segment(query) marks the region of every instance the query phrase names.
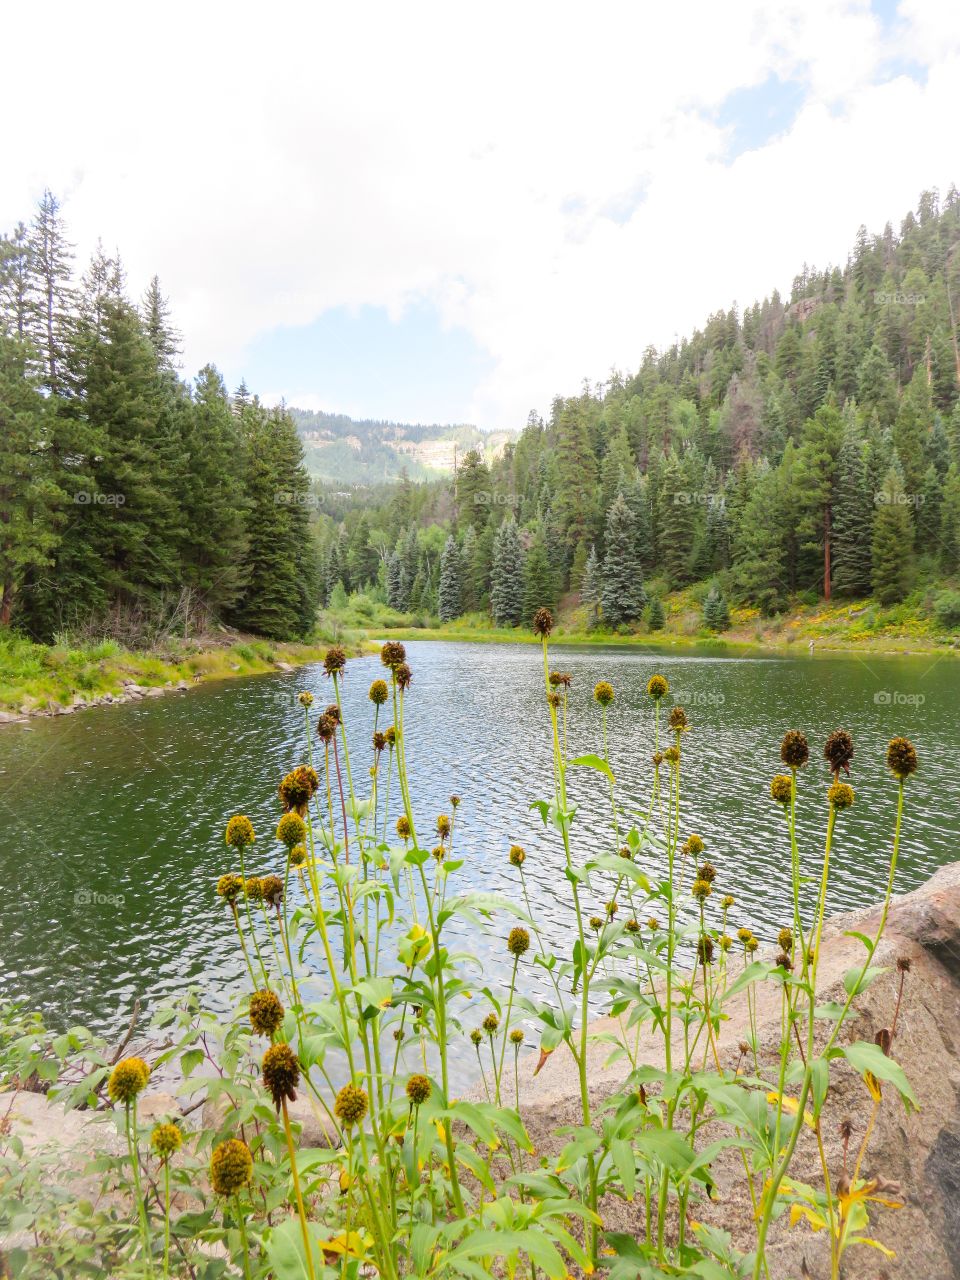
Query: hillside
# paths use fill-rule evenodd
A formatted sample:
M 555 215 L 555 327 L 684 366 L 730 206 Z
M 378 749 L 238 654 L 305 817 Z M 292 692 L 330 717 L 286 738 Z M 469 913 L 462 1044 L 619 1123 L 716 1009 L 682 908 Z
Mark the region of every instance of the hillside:
M 311 474 L 324 481 L 356 485 L 374 485 L 399 478 L 403 471 L 413 480 L 425 480 L 454 472 L 457 457 L 476 449 L 492 462 L 512 435 L 506 432 L 485 433 L 470 425 L 415 425 L 367 419 L 355 420 L 346 415 L 306 411 L 294 408 L 290 410 L 304 446 L 305 464 Z

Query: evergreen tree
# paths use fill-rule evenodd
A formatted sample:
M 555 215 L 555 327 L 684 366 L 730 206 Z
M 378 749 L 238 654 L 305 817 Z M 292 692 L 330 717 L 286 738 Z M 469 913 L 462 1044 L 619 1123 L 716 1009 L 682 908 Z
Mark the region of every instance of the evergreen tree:
M 481 600 L 473 569 L 477 540 L 476 528 L 470 523 L 464 532 L 460 552 L 461 580 L 461 604 L 464 613 L 476 612 L 481 606 Z
M 538 608 L 545 607 L 554 609 L 556 605 L 556 594 L 553 575 L 542 536 L 538 533 L 528 550 L 525 558 L 523 580 L 523 619 L 532 619 Z
M 822 406 L 804 425 L 802 443 L 798 459 L 796 484 L 802 500 L 802 522 L 800 530 L 803 550 L 814 552 L 822 570 L 822 591 L 824 598 L 830 599 L 832 590 L 833 536 L 833 513 L 837 475 L 837 464 L 842 438 L 842 419 L 834 403 Z
M 658 596 L 653 596 L 650 601 L 647 611 L 647 623 L 651 632 L 655 632 L 663 629 L 665 625 L 665 615 L 663 605 Z
M 494 545 L 490 595 L 491 610 L 495 623 L 499 626 L 517 626 L 523 618 L 523 552 L 516 523 L 511 517 L 502 523 L 497 533 Z
M 689 563 L 694 531 L 694 501 L 697 495 L 692 493 L 676 454 L 672 453 L 667 460 L 663 472 L 659 508 L 659 525 L 657 539 L 663 568 L 672 587 L 681 587 L 690 581 Z
M 491 509 L 492 485 L 489 468 L 478 450 L 470 450 L 464 457 L 458 468 L 456 476 L 456 497 L 458 522 L 464 525 L 473 524 L 478 531 L 488 522 Z
M 6 329 L 8 335 L 22 341 L 27 338 L 30 325 L 30 286 L 31 278 L 30 245 L 27 229 L 21 221 L 10 237 L 0 236 L 0 329 Z
M 154 274 L 144 294 L 141 310 L 146 335 L 154 350 L 158 365 L 164 371 L 172 372 L 176 366 L 181 352 L 180 346 L 181 336 L 171 323 L 169 302 L 160 291 L 159 278 Z
M 733 552 L 733 574 L 739 598 L 757 606 L 765 613 L 771 614 L 784 607 L 787 595 L 785 579 L 786 532 L 782 515 L 782 487 L 779 473 L 765 462 L 754 468 L 751 490 L 736 531 Z
M 370 543 L 370 520 L 367 512 L 362 510 L 349 540 L 347 558 L 350 580 L 355 589 L 359 589 L 375 581 L 379 562 L 377 553 Z
M 727 630 L 730 624 L 729 610 L 726 600 L 717 584 L 713 584 L 710 589 L 705 599 L 703 609 L 703 621 L 705 627 L 716 632 Z
M 840 595 L 861 596 L 869 594 L 871 579 L 871 548 L 874 505 L 866 470 L 865 443 L 855 412 L 845 410 L 842 440 L 837 457 L 836 487 L 834 500 L 833 565 L 834 588 Z
M 606 623 L 615 626 L 634 621 L 641 616 L 646 599 L 641 568 L 636 551 L 636 540 L 633 516 L 622 494 L 618 494 L 607 516 L 602 585 L 603 616 Z
M 890 467 L 878 500 L 873 525 L 872 556 L 872 581 L 874 594 L 882 605 L 890 605 L 903 599 L 909 590 L 911 556 L 913 548 L 913 525 L 902 476 L 897 467 Z
M 405 606 L 402 562 L 398 553 L 395 549 L 387 559 L 387 602 L 390 607 L 402 611 Z
M 53 394 L 63 394 L 69 390 L 67 379 L 68 352 L 73 332 L 75 299 L 71 280 L 72 246 L 67 242 L 59 200 L 47 189 L 38 206 L 29 235 L 29 337 L 40 358 L 43 385 Z
M 592 544 L 586 562 L 580 592 L 580 600 L 589 607 L 590 624 L 596 624 L 602 600 L 602 575 L 596 547 Z
M 462 577 L 461 568 L 460 551 L 454 538 L 451 534 L 447 539 L 441 558 L 438 600 L 438 612 L 441 622 L 452 621 L 461 615 L 462 611 L 461 581 Z

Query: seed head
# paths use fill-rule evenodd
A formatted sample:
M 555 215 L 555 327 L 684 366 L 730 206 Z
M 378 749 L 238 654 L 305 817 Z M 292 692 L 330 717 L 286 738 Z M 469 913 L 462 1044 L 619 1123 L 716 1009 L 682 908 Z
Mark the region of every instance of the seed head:
M 411 834 L 411 826 L 409 820 L 406 815 L 401 815 L 396 822 L 396 828 L 398 836 L 403 840 L 409 839 Z
M 793 932 L 791 928 L 787 927 L 783 927 L 779 931 L 777 940 L 778 944 L 782 951 L 790 951 L 793 946 Z
M 180 1149 L 183 1140 L 181 1128 L 175 1123 L 169 1122 L 162 1122 L 155 1125 L 150 1136 L 150 1144 L 156 1156 L 161 1160 L 166 1160 Z
M 479 1028 L 474 1028 L 470 1033 L 470 1038 L 475 1047 L 479 1047 L 483 1039 L 482 1033 Z
M 854 793 L 852 788 L 848 783 L 836 781 L 828 789 L 828 801 L 834 810 L 839 811 L 850 807 L 854 800 Z
M 108 1083 L 108 1094 L 112 1102 L 130 1104 L 146 1086 L 151 1072 L 145 1060 L 138 1057 L 128 1057 L 117 1063 L 111 1072 Z
M 562 703 L 561 695 L 553 691 L 547 692 L 547 700 L 548 704 L 551 708 L 556 709 L 560 707 Z
M 226 873 L 219 878 L 216 889 L 218 895 L 229 903 L 235 902 L 243 892 L 243 880 L 239 875 L 232 873 Z
M 530 943 L 530 936 L 527 930 L 518 925 L 510 930 L 507 942 L 508 951 L 518 960 L 529 949 Z
M 339 705 L 336 703 L 332 703 L 325 708 L 324 715 L 328 717 L 336 725 L 340 725 L 342 721 L 342 717 Z
M 317 724 L 317 732 L 321 741 L 326 744 L 330 743 L 334 738 L 336 734 L 337 722 L 325 712 L 320 717 Z
M 537 609 L 533 617 L 533 631 L 536 636 L 546 638 L 551 634 L 554 624 L 553 617 L 549 609 L 542 607 Z
M 342 646 L 336 645 L 328 649 L 324 657 L 323 666 L 325 675 L 329 676 L 333 676 L 338 674 L 344 670 L 347 658 L 345 650 Z
M 312 705 L 314 700 L 311 692 L 307 691 L 303 691 L 298 694 L 298 701 L 300 705 L 307 709 Z
M 305 845 L 300 844 L 290 850 L 289 857 L 290 864 L 294 866 L 301 866 L 306 862 L 307 856 L 307 851 Z
M 606 681 L 600 681 L 595 685 L 594 692 L 594 698 L 601 707 L 606 708 L 613 703 L 615 696 L 614 690 L 611 684 Z
M 657 751 L 651 757 L 655 770 L 658 770 L 664 759 L 664 755 L 663 752 Z
M 402 663 L 394 669 L 394 675 L 397 685 L 401 692 L 405 691 L 412 682 L 412 671 L 408 664 Z
M 710 861 L 705 861 L 700 866 L 697 874 L 699 879 L 706 880 L 712 885 L 716 878 L 717 872 L 715 867 Z
M 605 905 L 606 915 L 611 918 L 615 915 L 618 909 L 618 903 L 614 900 L 610 900 Z
M 897 778 L 902 780 L 916 771 L 918 766 L 917 753 L 912 743 L 904 737 L 896 737 L 889 742 L 887 754 L 887 762 L 888 766 Z
M 262 1036 L 271 1037 L 283 1023 L 284 1015 L 284 1007 L 276 994 L 269 990 L 258 990 L 251 996 L 249 1013 L 251 1025 L 256 1033 Z
M 406 1094 L 412 1106 L 419 1107 L 429 1098 L 431 1091 L 431 1083 L 427 1076 L 420 1074 L 413 1074 L 406 1084 Z
M 681 754 L 679 748 L 675 746 L 670 746 L 663 752 L 663 757 L 670 765 L 675 767 L 680 764 Z
M 598 932 L 603 926 L 604 922 L 601 917 L 595 915 L 590 917 L 589 922 L 589 927 Z
M 215 1194 L 227 1197 L 235 1195 L 252 1180 L 253 1162 L 251 1153 L 245 1142 L 238 1139 L 229 1139 L 215 1148 L 212 1154 L 210 1165 L 210 1179 L 212 1188 Z
M 840 1123 L 839 1128 L 840 1136 L 844 1142 L 849 1142 L 852 1136 L 854 1130 L 853 1121 L 849 1118 L 844 1118 Z
M 656 917 L 650 916 L 647 921 L 647 927 L 653 932 L 659 931 L 660 926 L 659 922 Z
M 387 702 L 389 694 L 386 681 L 382 679 L 376 679 L 371 684 L 368 693 L 369 700 L 379 707 L 383 705 Z
M 290 772 L 282 779 L 278 787 L 278 795 L 285 812 L 295 811 L 301 814 L 305 812 L 309 801 L 319 788 L 319 778 L 315 770 L 310 766 L 301 765 Z
M 272 1098 L 278 1113 L 285 1098 L 292 1102 L 296 1100 L 296 1089 L 300 1079 L 300 1066 L 298 1058 L 288 1044 L 280 1043 L 272 1046 L 266 1051 L 262 1063 L 263 1083 Z
M 386 737 L 384 733 L 380 731 L 376 731 L 373 735 L 372 740 L 373 749 L 378 754 L 384 750 L 386 746 Z
M 910 971 L 911 965 L 911 960 L 909 956 L 901 956 L 897 958 L 896 967 L 899 972 L 904 974 Z
M 744 945 L 747 953 L 752 954 L 758 950 L 760 944 L 756 937 L 751 936 Z
M 790 730 L 784 736 L 781 743 L 780 754 L 782 762 L 790 768 L 801 768 L 806 764 L 809 758 L 809 745 L 806 737 L 800 730 Z
M 263 896 L 262 881 L 260 877 L 256 876 L 252 876 L 247 878 L 244 884 L 244 894 L 247 899 L 254 902 L 261 901 Z
M 391 671 L 406 661 L 406 654 L 404 645 L 396 641 L 388 641 L 381 647 L 381 663 Z
M 454 810 L 458 808 L 461 802 L 461 796 L 454 794 L 449 797 L 449 801 L 451 806 Z
M 555 687 L 561 687 L 568 690 L 572 684 L 572 676 L 568 673 L 556 671 L 549 672 L 548 680 L 551 685 Z
M 520 845 L 512 845 L 508 855 L 510 864 L 517 868 L 521 867 L 526 858 L 525 850 Z
M 668 721 L 670 728 L 677 732 L 685 732 L 690 728 L 689 723 L 684 708 L 680 706 L 676 706 L 671 709 Z
M 698 901 L 703 902 L 712 894 L 712 884 L 707 880 L 699 878 L 694 881 L 691 893 Z
M 384 735 L 388 748 L 392 749 L 396 742 L 396 730 L 394 726 L 390 726 L 384 731 Z
M 697 955 L 701 964 L 705 966 L 712 963 L 714 955 L 714 946 L 713 939 L 707 935 L 703 935 L 699 940 L 697 946 Z
M 253 843 L 255 839 L 253 827 L 249 819 L 244 815 L 234 815 L 228 822 L 226 829 L 226 844 L 231 847 L 238 848 L 243 848 Z
M 684 843 L 681 850 L 682 853 L 696 857 L 703 852 L 705 846 L 701 837 L 697 834 L 691 834 Z
M 282 816 L 276 828 L 276 837 L 278 841 L 290 848 L 298 844 L 303 843 L 306 837 L 306 826 L 302 818 L 297 812 L 289 811 Z
M 770 793 L 773 800 L 781 804 L 786 804 L 790 802 L 792 794 L 792 778 L 788 775 L 778 774 L 771 780 L 770 787 Z
M 484 1031 L 491 1036 L 495 1034 L 499 1025 L 499 1020 L 498 1015 L 494 1012 L 490 1012 L 484 1019 L 482 1025 Z
M 270 906 L 277 906 L 283 901 L 284 885 L 280 877 L 274 874 L 261 878 L 261 888 L 263 900 Z
M 450 835 L 451 829 L 451 821 L 448 815 L 441 814 L 437 816 L 436 825 L 436 831 L 441 840 L 445 840 Z
M 786 971 L 790 971 L 792 968 L 792 960 L 785 950 L 778 953 L 775 962 L 776 966 Z
M 836 778 L 842 768 L 849 776 L 849 764 L 854 754 L 854 747 L 852 737 L 846 730 L 838 729 L 829 735 L 824 747 L 824 756 Z
M 722 950 L 725 952 L 729 951 L 733 945 L 733 938 L 726 934 L 722 934 L 719 939 L 719 944 Z
M 746 944 L 753 936 L 752 930 L 744 926 L 737 930 L 737 936 L 741 943 Z
M 621 859 L 628 860 L 632 860 L 632 852 L 628 846 L 622 846 L 618 851 L 618 855 Z
M 669 693 L 669 684 L 666 678 L 659 674 L 655 674 L 649 680 L 647 686 L 647 694 L 653 701 L 658 702 Z
M 516 1046 L 522 1045 L 524 1038 L 524 1031 L 518 1027 L 510 1031 L 509 1040 Z
M 639 933 L 640 929 L 639 922 L 634 918 L 627 920 L 625 926 L 626 932 L 633 934 Z
M 735 903 L 735 899 L 732 895 L 726 894 L 721 901 L 721 906 L 724 911 L 729 910 Z

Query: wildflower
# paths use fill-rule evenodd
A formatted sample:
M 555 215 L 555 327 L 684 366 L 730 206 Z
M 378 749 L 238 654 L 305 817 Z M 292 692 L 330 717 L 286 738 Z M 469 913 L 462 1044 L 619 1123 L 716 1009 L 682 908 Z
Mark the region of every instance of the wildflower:
M 251 901 L 261 901 L 263 897 L 262 881 L 260 877 L 252 876 L 247 878 L 244 885 L 244 893 L 246 898 Z
M 850 807 L 854 799 L 854 793 L 852 787 L 847 783 L 836 781 L 828 789 L 828 801 L 834 810 L 839 811 Z
M 650 916 L 647 921 L 647 927 L 653 932 L 659 931 L 660 926 L 659 922 L 656 917 Z
M 572 677 L 570 674 L 557 671 L 553 671 L 549 673 L 548 679 L 550 684 L 555 687 L 562 687 L 566 689 L 570 688 L 572 684 Z
M 443 844 L 441 844 L 434 847 L 431 852 L 434 859 L 438 862 L 442 862 L 446 855 L 446 850 Z
M 278 794 L 285 812 L 296 811 L 301 814 L 305 812 L 309 801 L 319 788 L 319 778 L 315 770 L 310 766 L 301 765 L 290 772 L 282 779 L 278 787 Z
M 677 732 L 685 732 L 690 728 L 689 723 L 684 708 L 680 706 L 674 706 L 670 713 L 668 722 L 671 729 Z
M 745 1040 L 741 1040 L 738 1045 L 738 1047 L 740 1054 L 745 1056 L 749 1051 L 750 1047 L 749 1043 Z
M 713 939 L 707 935 L 703 935 L 699 940 L 697 946 L 697 955 L 700 962 L 705 966 L 712 963 L 714 955 L 714 946 Z
M 369 700 L 379 707 L 386 703 L 389 695 L 388 688 L 386 681 L 382 679 L 376 679 L 371 683 L 368 693 Z
M 282 902 L 284 890 L 283 881 L 275 873 L 261 878 L 261 888 L 263 900 L 270 906 L 277 906 Z
M 667 761 L 671 766 L 676 766 L 680 763 L 681 755 L 680 750 L 675 745 L 667 748 L 663 755 L 663 759 Z
M 704 849 L 704 843 L 701 837 L 697 834 L 691 834 L 684 843 L 680 852 L 697 857 Z
M 324 715 L 330 719 L 336 725 L 340 725 L 342 721 L 340 706 L 336 703 L 332 703 L 325 708 Z
M 406 1084 L 406 1094 L 412 1106 L 418 1107 L 429 1098 L 431 1091 L 431 1082 L 424 1074 L 413 1074 Z
M 523 1030 L 519 1028 L 515 1028 L 510 1033 L 509 1039 L 516 1047 L 523 1043 L 524 1038 L 524 1034 Z
M 254 992 L 251 997 L 249 1010 L 251 1025 L 257 1034 L 270 1038 L 282 1024 L 284 1017 L 284 1007 L 277 995 L 273 992 L 268 990 L 260 990 Z
M 735 903 L 735 899 L 732 895 L 726 894 L 721 901 L 721 906 L 724 911 L 729 910 Z
M 317 725 L 317 732 L 320 739 L 325 744 L 329 743 L 334 739 L 336 732 L 337 722 L 325 713 L 320 716 Z
M 399 1027 L 393 1030 L 393 1037 L 395 1041 L 399 1043 L 404 1037 L 404 1031 L 403 1027 Z
M 839 1132 L 842 1139 L 845 1143 L 849 1142 L 854 1130 L 853 1121 L 849 1118 L 844 1118 L 840 1123 L 839 1128 Z
M 547 694 L 547 700 L 548 704 L 551 708 L 556 709 L 560 707 L 562 702 L 561 696 L 557 693 L 552 691 Z
M 525 850 L 520 845 L 512 845 L 508 855 L 510 864 L 517 868 L 521 867 L 526 858 Z
M 705 880 L 712 885 L 716 878 L 717 873 L 714 865 L 708 861 L 706 861 L 700 865 L 697 874 L 699 879 Z
M 830 734 L 824 746 L 824 756 L 836 778 L 842 768 L 849 777 L 849 764 L 854 754 L 854 747 L 851 735 L 846 730 L 838 729 Z
M 613 688 L 607 681 L 600 681 L 595 685 L 594 692 L 594 698 L 601 707 L 606 708 L 614 702 L 615 694 Z
M 800 768 L 806 765 L 809 758 L 809 748 L 806 736 L 800 730 L 790 730 L 784 736 L 781 743 L 780 754 L 782 762 L 790 768 Z
M 210 1181 L 215 1194 L 225 1196 L 234 1196 L 251 1181 L 253 1169 L 252 1155 L 246 1143 L 238 1139 L 228 1139 L 214 1149 L 210 1164 Z
M 618 850 L 618 855 L 621 859 L 628 860 L 632 860 L 632 852 L 628 846 L 623 846 Z
M 342 646 L 336 645 L 328 649 L 324 657 L 323 666 L 325 675 L 332 676 L 339 674 L 344 670 L 347 658 L 345 650 Z
M 519 926 L 515 926 L 510 932 L 507 942 L 508 951 L 518 960 L 529 948 L 530 944 L 530 936 L 527 930 Z
M 482 1025 L 484 1031 L 491 1036 L 495 1034 L 499 1025 L 499 1020 L 498 1015 L 494 1012 L 490 1012 L 484 1019 Z
M 304 842 L 306 835 L 306 826 L 301 816 L 294 812 L 287 812 L 281 818 L 276 829 L 276 839 L 289 848 Z
M 176 1123 L 168 1122 L 163 1122 L 155 1125 L 150 1136 L 150 1144 L 156 1156 L 161 1160 L 165 1160 L 178 1151 L 182 1145 L 182 1131 Z
M 266 1052 L 262 1061 L 263 1083 L 272 1098 L 278 1113 L 284 1100 L 296 1101 L 296 1089 L 300 1079 L 300 1062 L 289 1045 L 282 1043 L 273 1045 Z
M 384 731 L 384 735 L 388 748 L 392 749 L 396 742 L 396 730 L 394 726 L 390 726 Z
M 753 954 L 758 950 L 760 944 L 756 937 L 751 936 L 744 945 L 746 953 Z
M 589 927 L 598 932 L 603 926 L 603 919 L 598 916 L 591 916 L 589 920 Z
M 479 1047 L 482 1042 L 483 1037 L 479 1028 L 474 1028 L 470 1033 L 470 1038 L 475 1047 Z
M 450 834 L 451 828 L 451 822 L 449 816 L 441 813 L 437 818 L 436 823 L 436 830 L 439 837 L 443 840 L 447 838 Z
M 639 923 L 634 917 L 626 921 L 625 928 L 628 933 L 635 934 L 639 933 L 640 929 Z
M 408 688 L 412 680 L 412 672 L 410 667 L 406 663 L 402 663 L 394 669 L 394 675 L 398 687 L 402 692 Z
M 779 930 L 777 941 L 780 948 L 784 951 L 788 951 L 792 949 L 793 945 L 793 933 L 791 928 L 784 927 Z
M 307 851 L 305 845 L 300 844 L 290 850 L 289 857 L 290 864 L 294 866 L 301 866 L 307 860 Z
M 669 692 L 669 684 L 666 678 L 658 674 L 654 674 L 649 680 L 647 686 L 647 694 L 653 701 L 658 702 Z
M 726 934 L 722 934 L 719 938 L 719 944 L 722 950 L 725 952 L 729 951 L 733 945 L 733 938 Z
M 308 691 L 302 691 L 298 696 L 298 701 L 300 705 L 307 709 L 312 705 L 314 699 L 312 693 Z
M 401 815 L 396 822 L 396 828 L 398 836 L 403 840 L 409 839 L 411 834 L 411 826 L 409 820 L 406 815 Z
M 373 749 L 378 754 L 386 748 L 386 737 L 384 733 L 380 731 L 376 731 L 373 735 L 372 740 Z
M 741 943 L 746 944 L 753 936 L 752 930 L 744 926 L 737 930 L 737 936 Z
M 652 762 L 655 770 L 659 768 L 664 759 L 664 754 L 658 750 L 652 756 Z
M 611 918 L 615 915 L 618 909 L 618 904 L 614 899 L 605 904 L 606 915 Z
M 241 894 L 243 890 L 243 881 L 241 877 L 233 873 L 226 873 L 219 878 L 216 888 L 217 894 L 229 903 L 233 903 Z
M 902 781 L 917 770 L 918 764 L 916 751 L 912 743 L 907 738 L 899 737 L 893 739 L 889 742 L 887 754 L 887 764 L 896 777 Z
M 129 1057 L 122 1060 L 115 1065 L 110 1075 L 108 1083 L 108 1094 L 112 1102 L 130 1104 L 146 1086 L 150 1075 L 150 1070 L 146 1062 L 138 1057 Z
M 792 778 L 788 775 L 778 774 L 771 780 L 770 787 L 770 793 L 773 800 L 778 803 L 782 804 L 786 804 L 790 802 L 792 794 Z
M 776 966 L 786 971 L 790 971 L 792 968 L 792 960 L 785 950 L 781 950 L 778 954 L 775 961 Z
M 381 663 L 390 670 L 394 670 L 406 661 L 406 654 L 404 645 L 396 641 L 388 641 L 381 647 Z
M 553 617 L 549 609 L 542 607 L 537 609 L 533 617 L 533 631 L 535 635 L 545 638 L 549 636 L 552 631 L 554 623 Z
M 255 839 L 254 831 L 250 820 L 244 815 L 234 815 L 229 821 L 226 828 L 226 844 L 231 847 L 243 848 L 253 843 Z
M 449 797 L 449 801 L 451 806 L 454 810 L 459 807 L 462 798 L 458 795 L 454 794 Z
M 899 956 L 896 961 L 896 968 L 901 973 L 906 973 L 910 971 L 911 965 L 911 959 L 907 956 Z
M 707 880 L 699 878 L 694 881 L 691 892 L 692 894 L 698 901 L 703 902 L 712 894 L 712 884 Z

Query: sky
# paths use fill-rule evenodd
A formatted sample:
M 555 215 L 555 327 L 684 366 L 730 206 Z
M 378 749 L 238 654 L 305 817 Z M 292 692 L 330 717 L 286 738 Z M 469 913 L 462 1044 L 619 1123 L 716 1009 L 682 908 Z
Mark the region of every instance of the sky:
M 99 238 L 123 257 L 132 292 L 157 273 L 184 337 L 184 376 L 213 361 L 233 388 L 242 378 L 267 401 L 401 421 L 470 422 L 486 429 L 520 428 L 531 409 L 546 412 L 553 397 L 638 366 L 646 346 L 665 347 L 736 301 L 742 308 L 777 287 L 785 294 L 802 264 L 843 264 L 859 227 L 896 226 L 924 189 L 960 183 L 954 136 L 960 101 L 960 5 L 941 0 L 677 0 L 578 0 L 329 2 L 67 3 L 55 0 L 41 11 L 22 4 L 5 16 L 5 98 L 25 108 L 7 121 L 0 172 L 0 230 L 27 218 L 45 186 L 60 196 L 80 268 Z

